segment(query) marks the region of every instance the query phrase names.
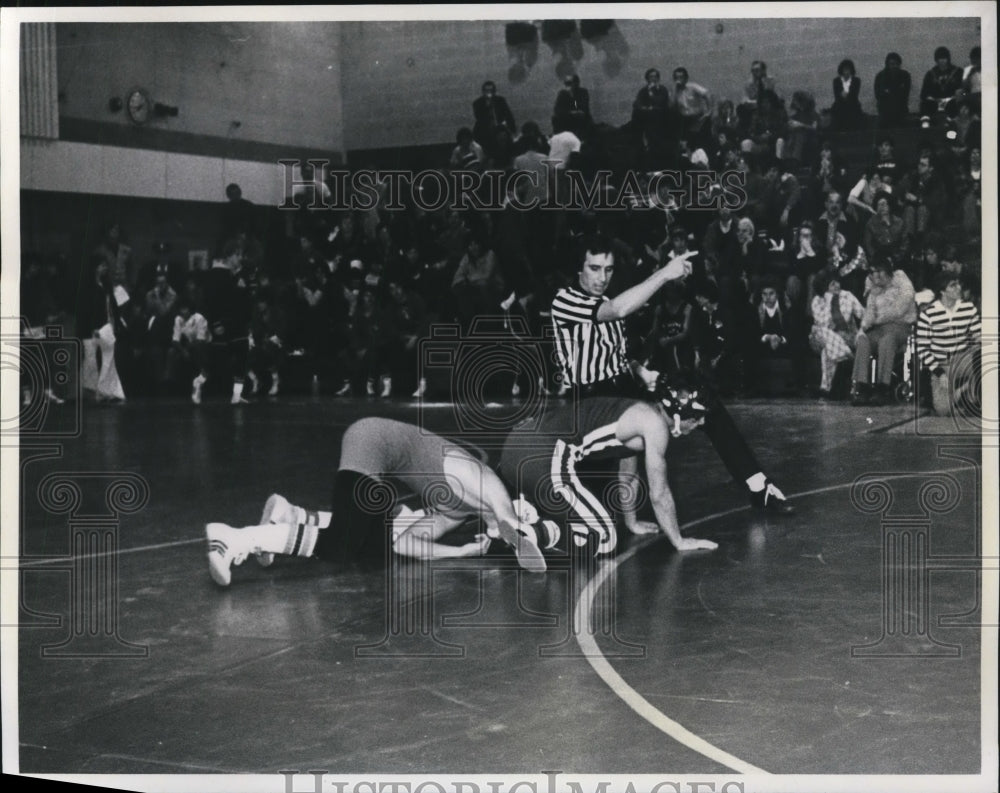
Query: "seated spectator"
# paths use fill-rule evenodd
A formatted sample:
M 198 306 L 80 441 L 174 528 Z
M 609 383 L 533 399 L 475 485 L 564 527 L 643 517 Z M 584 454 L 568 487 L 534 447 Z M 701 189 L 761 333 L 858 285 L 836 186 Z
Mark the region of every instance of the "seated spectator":
M 265 295 L 259 294 L 255 297 L 251 320 L 251 344 L 249 354 L 247 376 L 251 386 L 251 394 L 257 394 L 261 377 L 265 372 L 270 378 L 268 396 L 277 396 L 280 388 L 280 370 L 285 358 L 285 352 L 283 340 L 285 333 L 280 311 Z
M 721 308 L 727 319 L 727 325 L 736 333 L 742 332 L 750 319 L 750 284 L 757 284 L 766 272 L 768 255 L 768 244 L 758 236 L 753 222 L 748 218 L 740 218 L 737 222 L 737 245 L 728 258 L 719 261 L 716 276 Z
M 549 154 L 549 143 L 534 122 L 527 122 L 522 128 L 522 135 L 519 141 L 525 148 L 514 160 L 513 165 L 515 171 L 523 171 L 534 175 L 534 179 L 520 178 L 515 183 L 518 200 L 523 204 L 544 203 L 548 197 L 549 190 L 548 183 L 549 168 L 545 163 Z
M 859 129 L 864 125 L 864 116 L 860 103 L 860 79 L 857 75 L 853 60 L 845 59 L 839 63 L 837 76 L 833 81 L 833 90 L 834 100 L 831 110 L 831 125 L 833 129 L 840 131 Z
M 923 367 L 930 372 L 932 405 L 936 415 L 953 415 L 956 407 L 980 403 L 980 397 L 965 393 L 980 379 L 977 355 L 981 341 L 981 320 L 975 305 L 962 299 L 963 286 L 962 278 L 954 273 L 942 271 L 935 276 L 935 289 L 938 299 L 923 307 L 917 320 L 916 333 L 917 354 Z
M 978 143 L 968 147 L 966 160 L 957 180 L 958 192 L 961 208 L 962 227 L 970 242 L 980 239 L 982 224 L 981 210 L 982 204 L 982 178 L 981 149 Z
M 365 240 L 353 213 L 346 212 L 340 216 L 338 224 L 328 235 L 324 243 L 323 258 L 330 261 L 332 268 L 331 272 L 339 277 L 343 277 L 349 267 L 349 263 L 354 260 L 363 260 L 368 257 L 368 245 Z
M 795 315 L 786 299 L 781 299 L 778 283 L 770 279 L 763 279 L 752 333 L 748 338 L 746 359 L 747 379 L 752 393 L 771 394 L 762 369 L 762 363 L 778 359 L 788 360 L 791 364 L 793 381 L 796 389 L 801 388 L 803 367 L 802 354 L 802 331 L 796 324 Z
M 772 92 L 777 96 L 775 80 L 767 74 L 767 65 L 762 61 L 756 60 L 751 64 L 750 79 L 745 85 L 742 100 L 738 106 L 737 111 L 742 121 L 741 125 L 744 129 L 748 127 L 750 117 L 757 107 L 761 95 L 766 91 Z
M 459 318 L 464 326 L 468 326 L 477 314 L 497 314 L 499 304 L 504 299 L 502 278 L 495 253 L 489 246 L 483 232 L 475 232 L 469 240 L 466 251 L 453 278 L 451 286 Z
M 586 89 L 581 87 L 579 75 L 573 74 L 564 78 L 564 86 L 557 95 L 552 116 L 552 125 L 554 132 L 570 131 L 582 139 L 587 139 L 593 124 L 590 110 L 589 93 Z
M 951 141 L 951 146 L 956 153 L 963 154 L 970 143 L 978 142 L 981 137 L 981 120 L 971 100 L 964 98 L 956 102 L 956 114 L 951 123 L 951 128 L 945 136 Z M 953 130 L 955 134 L 953 139 L 951 134 Z
M 657 270 L 678 259 L 688 261 L 691 265 L 691 271 L 696 274 L 704 274 L 704 264 L 699 252 L 688 248 L 688 233 L 685 228 L 679 225 L 675 225 L 670 230 L 667 238 L 657 249 Z
M 815 98 L 807 91 L 795 91 L 792 96 L 788 124 L 788 139 L 783 152 L 786 167 L 793 168 L 812 162 L 818 152 L 818 133 L 820 118 L 816 110 Z
M 957 246 L 953 243 L 942 245 L 939 269 L 961 277 L 963 286 L 962 299 L 968 302 L 972 302 L 980 309 L 981 296 L 979 289 L 981 278 L 979 268 L 962 263 L 958 256 Z
M 493 164 L 502 167 L 510 159 L 516 127 L 514 117 L 505 98 L 497 95 L 495 82 L 488 80 L 482 84 L 482 94 L 472 104 L 474 119 L 473 135 Z
M 733 145 L 740 140 L 740 127 L 741 123 L 734 104 L 730 99 L 723 99 L 717 103 L 711 119 L 711 135 L 718 145 L 723 144 L 719 137 L 724 134 L 726 145 Z
M 883 182 L 883 171 L 876 166 L 871 166 L 850 191 L 847 200 L 848 204 L 847 213 L 860 225 L 864 225 L 876 212 L 874 206 L 874 197 L 883 192 L 892 195 L 892 185 Z
M 914 288 L 910 280 L 902 270 L 895 269 L 890 258 L 884 257 L 874 261 L 870 271 L 866 304 L 857 341 L 857 349 L 852 378 L 853 383 L 851 400 L 853 405 L 883 405 L 887 403 L 896 355 L 903 351 L 912 326 L 917 317 Z M 873 353 L 876 357 L 876 383 L 873 392 L 870 380 L 870 361 Z
M 876 74 L 874 81 L 874 87 L 879 127 L 883 129 L 902 126 L 906 121 L 909 111 L 909 99 L 911 91 L 911 74 L 902 68 L 902 59 L 900 55 L 891 51 L 885 58 L 884 69 Z
M 644 75 L 645 84 L 638 92 L 632 106 L 631 123 L 639 139 L 640 149 L 645 155 L 647 170 L 652 170 L 663 165 L 669 154 L 667 143 L 671 118 L 671 99 L 669 90 L 660 83 L 661 78 L 658 68 L 649 68 Z
M 978 116 L 981 112 L 981 48 L 977 45 L 969 52 L 970 63 L 963 71 L 963 78 L 962 89 L 965 96 L 970 103 L 974 114 Z
M 944 223 L 948 202 L 948 195 L 942 179 L 937 176 L 931 154 L 922 154 L 918 161 L 916 172 L 908 174 L 901 180 L 898 193 L 904 205 L 902 217 L 907 235 L 922 237 L 929 229 L 941 227 Z
M 830 398 L 837 365 L 842 361 L 853 359 L 859 327 L 864 311 L 859 301 L 851 292 L 841 289 L 836 270 L 827 269 L 820 272 L 815 278 L 815 295 L 810 303 L 813 323 L 809 338 L 810 347 L 820 353 L 821 377 L 819 389 L 821 399 Z
M 771 91 L 765 91 L 760 97 L 754 110 L 750 116 L 747 134 L 747 139 L 743 141 L 743 148 L 756 155 L 763 155 L 780 159 L 783 157 L 783 151 L 788 129 L 787 113 L 780 99 Z
M 815 226 L 814 246 L 820 251 L 825 264 L 831 264 L 838 267 L 842 266 L 852 259 L 858 247 L 858 236 L 857 227 L 845 213 L 843 197 L 838 191 L 830 191 L 825 197 L 823 213 L 818 217 Z
M 877 153 L 875 167 L 882 173 L 883 177 L 887 176 L 891 177 L 893 184 L 903 175 L 896 160 L 895 145 L 895 141 L 893 137 L 887 134 L 881 134 L 877 140 L 876 153 Z
M 695 347 L 692 326 L 693 307 L 685 298 L 684 287 L 676 282 L 670 282 L 661 289 L 661 299 L 655 309 L 652 327 L 646 341 L 646 367 L 659 372 L 693 371 L 695 367 Z
M 481 170 L 485 166 L 486 156 L 482 147 L 474 140 L 472 131 L 467 126 L 458 130 L 456 137 L 456 145 L 451 154 L 449 164 L 453 170 Z
M 922 126 L 929 127 L 932 118 L 939 114 L 951 117 L 955 112 L 949 106 L 958 94 L 961 99 L 963 80 L 962 70 L 951 63 L 950 51 L 946 47 L 940 46 L 934 52 L 935 66 L 925 74 L 920 95 L 920 110 Z
M 893 196 L 883 191 L 874 198 L 876 212 L 865 225 L 862 238 L 862 244 L 868 263 L 883 259 L 888 259 L 895 263 L 904 261 L 909 252 L 910 240 L 904 221 L 895 212 Z
M 60 306 L 58 296 L 59 286 L 67 280 L 59 277 L 57 268 L 51 265 L 46 267 L 39 256 L 29 252 L 23 252 L 21 260 L 20 299 L 23 338 L 42 339 L 46 337 L 46 326 L 58 325 L 65 328 L 70 319 Z M 75 379 L 64 378 L 59 382 L 54 382 L 49 366 L 20 366 L 20 380 L 24 407 L 31 406 L 39 399 L 56 404 L 63 404 Z M 44 346 L 41 352 L 43 356 L 55 354 L 55 350 Z
M 720 207 L 716 216 L 707 227 L 701 246 L 703 258 L 711 257 L 716 262 L 729 259 L 733 254 L 738 243 L 736 229 L 736 223 L 731 209 L 723 203 Z M 698 273 L 694 275 L 703 275 Z
M 403 253 L 395 239 L 394 225 L 388 222 L 380 222 L 375 231 L 375 238 L 371 247 L 371 256 L 369 274 L 388 279 L 397 278 L 402 268 Z
M 769 236 L 778 239 L 784 236 L 790 227 L 797 225 L 804 219 L 802 190 L 796 177 L 791 173 L 783 170 L 779 161 L 774 158 L 765 158 L 762 165 L 764 188 L 760 198 L 759 220 Z
M 539 126 L 536 122 L 529 120 L 522 125 L 520 136 L 516 139 L 514 151 L 515 157 L 529 151 L 534 151 L 543 153 L 547 153 L 549 148 L 548 139 L 542 132 Z
M 824 268 L 824 262 L 814 247 L 814 227 L 813 222 L 806 220 L 795 231 L 790 253 L 789 271 L 785 285 L 785 293 L 793 306 L 801 309 L 816 293 L 814 283 L 817 273 Z
M 181 300 L 178 305 L 178 311 L 174 319 L 170 348 L 168 352 L 167 367 L 169 380 L 173 382 L 179 379 L 185 382 L 190 382 L 192 377 L 199 378 L 202 383 L 207 380 L 207 369 L 208 347 L 211 337 L 207 319 L 193 308 L 193 304 L 186 300 Z M 196 389 L 200 401 L 200 384 Z
M 811 164 L 811 180 L 807 198 L 808 210 L 808 217 L 814 218 L 818 216 L 829 193 L 834 192 L 841 193 L 847 190 L 847 168 L 835 151 L 832 144 L 828 139 L 820 142 L 818 157 Z
M 164 386 L 169 380 L 169 372 L 166 363 L 167 351 L 171 344 L 173 329 L 174 313 L 177 301 L 177 294 L 170 286 L 167 279 L 167 268 L 159 267 L 155 274 L 156 284 L 145 294 L 145 314 L 146 322 L 145 345 L 145 357 L 149 368 L 148 373 L 151 381 L 159 387 Z
M 737 350 L 737 333 L 730 315 L 720 306 L 720 293 L 718 287 L 709 280 L 694 279 L 692 286 L 692 295 L 698 307 L 692 314 L 692 338 L 695 346 L 699 371 L 713 388 L 723 395 L 732 395 L 740 388 L 742 361 Z
M 349 328 L 349 342 L 341 352 L 340 361 L 341 370 L 346 374 L 337 396 L 346 396 L 354 392 L 358 384 L 364 380 L 366 396 L 373 397 L 377 393 L 384 398 L 391 396 L 391 366 L 393 362 L 393 346 L 397 340 L 397 334 L 390 314 L 379 304 L 375 292 L 370 289 L 361 289 Z M 380 390 L 376 390 L 377 383 Z
M 417 379 L 420 362 L 418 358 L 420 340 L 428 335 L 429 323 L 425 302 L 415 290 L 406 287 L 402 281 L 396 280 L 388 283 L 388 300 L 386 308 L 392 325 L 399 335 L 394 349 L 395 357 L 391 364 L 388 385 L 384 390 L 391 395 L 393 384 L 403 378 L 405 387 L 409 388 Z M 426 381 L 421 380 L 418 384 L 418 391 L 414 396 L 418 398 L 424 395 L 426 388 Z
M 702 86 L 689 80 L 688 72 L 685 67 L 677 67 L 673 72 L 673 106 L 681 124 L 681 138 L 686 141 L 690 149 L 704 148 L 708 146 L 713 101 L 710 92 Z

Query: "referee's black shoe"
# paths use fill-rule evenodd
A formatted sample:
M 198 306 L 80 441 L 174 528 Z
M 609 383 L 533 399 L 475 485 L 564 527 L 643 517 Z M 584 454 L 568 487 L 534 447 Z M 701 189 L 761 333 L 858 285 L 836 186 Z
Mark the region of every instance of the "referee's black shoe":
M 758 511 L 774 515 L 788 515 L 796 512 L 795 506 L 786 500 L 780 490 L 769 481 L 767 481 L 764 488 L 759 491 L 750 493 L 750 502 Z

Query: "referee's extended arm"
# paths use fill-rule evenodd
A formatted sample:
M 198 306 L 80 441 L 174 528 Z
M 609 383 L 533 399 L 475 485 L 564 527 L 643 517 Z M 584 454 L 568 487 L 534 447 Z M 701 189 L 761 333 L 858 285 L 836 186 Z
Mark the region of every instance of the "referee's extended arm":
M 677 259 L 654 273 L 644 281 L 626 290 L 614 298 L 606 300 L 600 304 L 596 313 L 596 321 L 605 322 L 625 318 L 641 308 L 663 285 L 669 281 L 685 277 L 690 266 L 687 262 Z

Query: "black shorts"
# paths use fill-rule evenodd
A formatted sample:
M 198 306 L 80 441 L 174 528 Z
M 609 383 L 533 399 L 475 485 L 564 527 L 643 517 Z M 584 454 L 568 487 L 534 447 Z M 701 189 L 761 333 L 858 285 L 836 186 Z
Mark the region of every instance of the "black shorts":
M 328 561 L 358 563 L 365 567 L 385 567 L 391 559 L 392 549 L 390 541 L 393 511 L 398 501 L 396 489 L 389 483 L 355 471 L 339 470 L 334 477 L 332 504 L 332 518 L 330 527 L 319 532 L 314 555 Z

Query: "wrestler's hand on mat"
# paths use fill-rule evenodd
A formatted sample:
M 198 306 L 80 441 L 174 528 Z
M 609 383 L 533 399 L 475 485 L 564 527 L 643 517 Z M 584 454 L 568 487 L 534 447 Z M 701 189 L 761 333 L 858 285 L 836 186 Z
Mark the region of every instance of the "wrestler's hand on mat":
M 491 542 L 489 537 L 485 534 L 477 534 L 474 541 L 463 545 L 459 546 L 457 556 L 461 557 L 478 556 L 485 555 Z
M 658 524 L 654 522 L 642 520 L 637 520 L 630 523 L 627 523 L 626 526 L 631 533 L 636 535 L 653 534 L 659 533 L 660 529 Z
M 682 538 L 677 546 L 677 551 L 684 551 L 704 549 L 705 550 L 714 550 L 718 548 L 718 544 L 709 540 L 693 538 Z

